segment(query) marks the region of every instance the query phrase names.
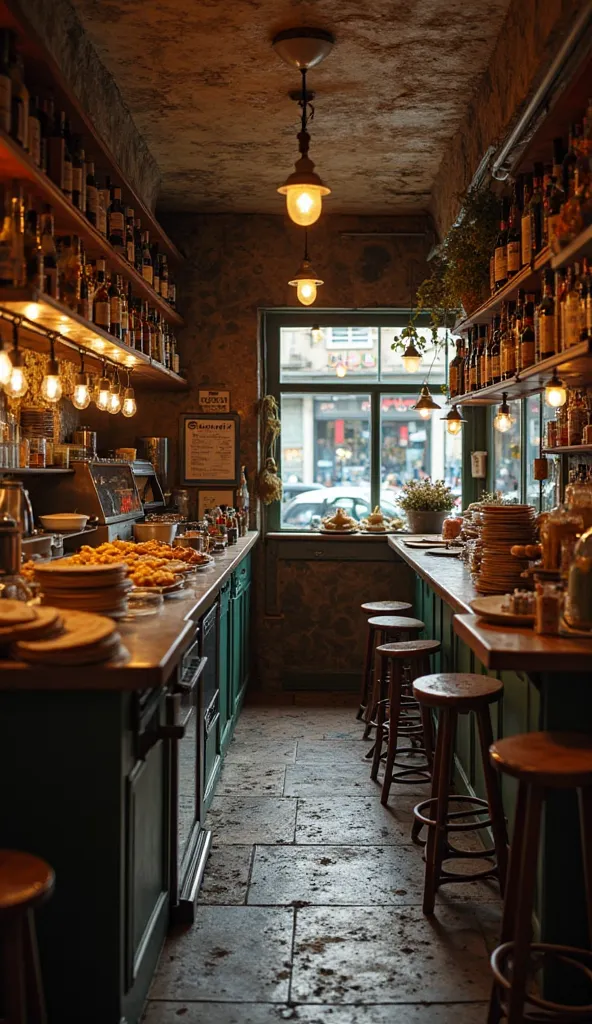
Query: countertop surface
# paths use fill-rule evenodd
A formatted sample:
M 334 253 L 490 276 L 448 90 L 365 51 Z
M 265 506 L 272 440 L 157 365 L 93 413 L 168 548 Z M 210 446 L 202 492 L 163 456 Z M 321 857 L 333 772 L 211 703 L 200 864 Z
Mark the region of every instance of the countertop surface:
M 425 549 L 409 548 L 401 537 L 389 537 L 389 545 L 455 610 L 454 630 L 476 655 L 485 667 L 494 670 L 521 671 L 535 673 L 592 672 L 592 639 L 544 635 L 536 634 L 533 629 L 487 624 L 471 612 L 470 602 L 478 596 L 466 565 L 458 559 L 427 555 Z
M 258 540 L 259 532 L 252 531 L 220 555 L 216 555 L 214 567 L 197 574 L 178 597 L 166 598 L 159 614 L 116 624 L 128 654 L 124 659 L 99 664 L 73 667 L 36 666 L 8 660 L 0 660 L 0 690 L 35 689 L 141 690 L 165 684 L 193 637 L 196 622 L 212 603 L 225 582 Z

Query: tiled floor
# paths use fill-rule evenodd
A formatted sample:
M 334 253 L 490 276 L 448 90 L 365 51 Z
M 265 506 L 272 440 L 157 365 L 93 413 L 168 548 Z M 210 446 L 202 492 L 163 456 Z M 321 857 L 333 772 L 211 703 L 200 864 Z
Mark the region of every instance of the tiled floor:
M 277 707 L 253 707 L 244 709 L 209 816 L 215 840 L 193 928 L 168 939 L 151 993 L 144 1024 L 275 1024 L 287 1020 L 300 1024 L 480 1024 L 485 1021 L 490 982 L 487 949 L 494 941 L 501 908 L 495 887 L 485 883 L 444 888 L 438 897 L 435 917 L 427 919 L 421 911 L 423 868 L 421 850 L 409 842 L 413 804 L 427 795 L 425 787 L 393 786 L 390 809 L 381 807 L 378 786 L 370 781 L 361 729 L 350 707 Z

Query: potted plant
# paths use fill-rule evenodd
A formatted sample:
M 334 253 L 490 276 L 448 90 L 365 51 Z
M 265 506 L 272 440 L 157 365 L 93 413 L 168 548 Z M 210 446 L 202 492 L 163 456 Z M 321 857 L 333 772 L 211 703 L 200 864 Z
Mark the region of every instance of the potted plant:
M 402 493 L 397 502 L 406 515 L 409 531 L 414 534 L 430 534 L 441 533 L 443 523 L 450 511 L 454 508 L 455 500 L 450 488 L 441 480 L 435 481 L 428 478 L 422 481 L 412 480 L 403 485 Z

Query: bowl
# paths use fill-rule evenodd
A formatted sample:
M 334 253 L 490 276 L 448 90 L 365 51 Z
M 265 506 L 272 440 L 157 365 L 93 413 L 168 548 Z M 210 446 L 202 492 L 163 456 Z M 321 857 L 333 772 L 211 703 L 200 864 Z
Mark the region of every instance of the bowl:
M 203 551 L 205 546 L 204 542 L 204 538 L 202 534 L 190 535 L 185 534 L 175 537 L 174 546 L 191 548 L 199 552 Z
M 134 534 L 134 539 L 139 542 L 151 540 L 155 540 L 172 545 L 177 531 L 178 523 L 150 522 L 144 522 L 142 523 L 135 523 L 133 528 Z
M 75 513 L 63 513 L 59 514 L 42 515 L 38 517 L 43 529 L 48 531 L 65 532 L 72 532 L 84 530 L 90 517 L 86 515 Z

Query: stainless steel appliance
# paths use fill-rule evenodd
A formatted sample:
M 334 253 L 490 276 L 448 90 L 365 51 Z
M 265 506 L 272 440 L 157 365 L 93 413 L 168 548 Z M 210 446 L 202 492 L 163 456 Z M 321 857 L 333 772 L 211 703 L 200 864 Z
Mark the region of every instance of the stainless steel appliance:
M 86 449 L 87 457 L 91 459 L 96 458 L 97 450 L 97 432 L 86 426 L 80 426 L 72 435 L 72 442 Z
M 151 463 L 161 483 L 162 489 L 166 492 L 170 491 L 169 466 L 169 439 L 166 437 L 140 437 L 139 441 L 144 458 Z
M 162 487 L 157 473 L 151 462 L 147 460 L 137 460 L 130 464 L 145 514 L 165 508 L 165 501 Z

